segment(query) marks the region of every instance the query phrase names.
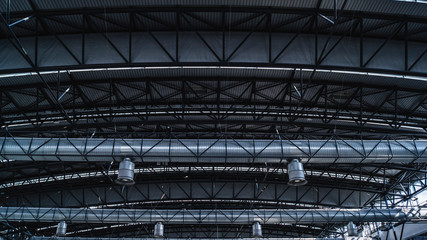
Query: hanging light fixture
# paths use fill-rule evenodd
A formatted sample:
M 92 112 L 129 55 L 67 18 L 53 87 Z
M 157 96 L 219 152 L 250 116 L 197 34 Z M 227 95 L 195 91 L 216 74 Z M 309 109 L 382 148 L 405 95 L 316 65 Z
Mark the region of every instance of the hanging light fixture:
M 262 236 L 262 228 L 260 223 L 258 222 L 254 222 L 252 226 L 252 237 L 257 238 L 261 238 Z
M 56 232 L 56 236 L 65 236 L 66 234 L 67 229 L 67 225 L 65 221 L 62 221 L 58 223 Z
M 350 221 L 347 226 L 347 230 L 348 236 L 357 236 L 357 229 L 356 225 L 352 222 Z
M 288 185 L 295 186 L 299 186 L 304 185 L 307 183 L 304 172 L 303 165 L 298 159 L 292 159 L 288 164 L 288 170 L 289 180 Z
M 118 184 L 123 185 L 132 185 L 135 183 L 134 180 L 134 173 L 135 165 L 131 160 L 130 158 L 124 158 L 120 163 L 119 165 L 118 176 L 116 180 L 114 181 Z
M 164 236 L 164 226 L 161 222 L 157 222 L 154 227 L 154 237 L 159 238 L 163 238 Z

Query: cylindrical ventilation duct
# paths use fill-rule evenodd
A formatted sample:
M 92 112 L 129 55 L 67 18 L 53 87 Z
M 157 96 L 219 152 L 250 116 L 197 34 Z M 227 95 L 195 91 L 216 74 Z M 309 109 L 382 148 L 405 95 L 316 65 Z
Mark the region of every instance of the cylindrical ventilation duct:
M 154 237 L 159 238 L 163 238 L 164 236 L 164 227 L 163 223 L 159 222 L 157 222 L 154 227 Z
M 118 184 L 123 185 L 132 185 L 135 183 L 134 180 L 134 173 L 135 165 L 131 160 L 130 158 L 124 158 L 123 161 L 120 162 L 119 167 L 118 176 L 115 182 Z
M 5 159 L 11 159 L 18 161 L 99 161 L 110 162 L 115 159 L 130 157 L 133 161 L 156 162 L 168 162 L 191 163 L 197 162 L 220 163 L 280 163 L 285 158 L 291 159 L 298 158 L 303 163 L 308 161 L 312 164 L 337 163 L 360 163 L 363 158 L 363 163 L 410 163 L 427 162 L 427 141 L 423 140 L 323 140 L 274 140 L 252 139 L 125 139 L 104 139 L 100 138 L 84 139 L 60 138 L 6 138 L 0 138 L 0 155 Z
M 33 236 L 28 239 L 29 240 L 159 240 L 155 238 L 124 238 L 120 237 L 120 238 L 98 237 L 62 237 L 42 236 Z M 348 238 L 336 238 L 332 237 L 326 238 L 302 238 L 298 237 L 294 238 L 290 237 L 281 237 L 279 238 L 263 238 L 263 240 L 321 240 L 351 240 Z M 253 240 L 253 238 L 192 238 L 194 239 L 188 238 L 168 238 L 168 240 Z M 372 238 L 366 237 L 363 238 L 359 238 L 358 240 L 377 240 Z
M 356 225 L 352 222 L 349 222 L 347 226 L 348 237 L 349 236 L 357 236 L 357 229 Z
M 64 221 L 76 223 L 99 223 L 101 218 L 104 224 L 115 223 L 119 224 L 123 223 L 144 223 L 153 224 L 159 222 L 170 224 L 252 224 L 256 222 L 267 224 L 294 223 L 301 224 L 339 223 L 346 224 L 351 221 L 356 222 L 398 222 L 412 218 L 412 213 L 407 213 L 401 209 L 320 209 L 215 209 L 118 209 L 61 208 L 12 207 L 0 207 L 0 221 L 25 222 L 55 222 Z
M 252 237 L 257 238 L 261 238 L 262 236 L 262 228 L 260 223 L 259 222 L 255 222 L 254 224 L 253 222 L 252 229 Z
M 288 185 L 294 186 L 298 186 L 305 185 L 307 182 L 305 178 L 304 172 L 303 165 L 298 159 L 293 159 L 288 165 L 288 170 L 289 180 Z
M 59 222 L 58 226 L 57 224 L 56 236 L 65 236 L 66 234 L 67 229 L 67 225 L 65 221 L 60 221 L 62 222 Z

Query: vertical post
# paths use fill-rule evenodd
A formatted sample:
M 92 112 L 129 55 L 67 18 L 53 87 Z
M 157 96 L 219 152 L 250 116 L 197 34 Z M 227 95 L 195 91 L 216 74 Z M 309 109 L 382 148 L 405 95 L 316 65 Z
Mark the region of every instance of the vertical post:
M 110 117 L 110 121 L 113 121 L 113 102 L 112 97 L 114 93 L 113 94 L 114 89 L 113 88 L 113 83 L 111 78 L 109 81 L 109 109 Z M 118 100 L 116 97 L 116 101 L 118 102 Z
M 60 72 L 58 69 L 57 74 L 57 82 L 56 97 L 56 98 L 59 103 L 59 98 L 60 94 L 59 96 L 60 92 L 59 94 L 60 86 Z
M 397 104 L 398 92 L 396 88 L 395 93 L 395 97 L 394 101 L 395 99 L 394 103 L 395 107 L 394 105 L 394 128 L 397 129 Z
M 76 87 L 72 85 L 69 86 L 72 87 L 73 91 L 72 90 L 73 103 L 72 101 L 73 114 L 73 118 L 74 120 L 72 121 L 76 122 L 77 121 L 76 116 L 76 107 L 75 103 L 76 97 Z
M 1 88 L 0 91 L 0 129 L 1 127 L 4 123 L 3 116 L 3 93 L 2 95 L 3 90 Z
M 405 58 L 404 56 L 405 64 L 404 62 L 405 66 L 404 68 L 406 72 L 407 70 L 408 72 L 408 23 L 406 20 L 404 28 L 405 35 L 404 33 L 405 39 L 404 38 L 405 42 Z
M 180 17 L 180 13 L 178 10 L 176 13 L 176 41 L 175 45 L 176 49 L 175 62 L 178 62 L 179 60 L 179 52 L 178 48 L 179 44 L 179 39 Z
M 128 62 L 131 63 L 132 63 L 132 39 L 133 33 L 132 35 L 134 28 L 134 13 L 132 12 L 130 13 L 129 14 L 129 35 L 128 56 L 129 54 L 128 59 L 129 59 Z
M 359 39 L 360 37 L 360 44 L 359 48 L 360 54 L 359 53 L 360 60 L 359 67 L 362 68 L 364 64 L 363 63 L 363 30 L 364 32 L 363 25 L 363 18 L 360 18 L 360 25 L 359 23 L 360 34 Z
M 81 58 L 81 62 L 84 66 L 85 62 L 85 43 L 86 31 L 86 27 L 85 20 L 86 16 L 84 14 L 82 17 L 82 23 L 83 27 L 82 34 L 82 47 L 81 45 L 82 51 L 81 56 L 82 60 Z
M 337 0 L 334 0 L 334 22 L 337 23 Z
M 7 12 L 6 10 L 7 14 L 7 23 L 9 26 L 10 22 L 10 18 L 11 4 L 11 0 L 7 0 Z
M 315 66 L 318 66 L 318 15 L 316 14 L 314 15 L 315 27 Z
M 223 9 L 222 14 L 222 61 L 225 61 L 226 57 L 225 59 L 225 25 L 226 27 L 225 18 L 225 12 Z
M 38 64 L 38 40 L 39 36 L 38 38 L 39 32 L 39 20 L 40 19 L 36 18 L 36 28 L 35 45 L 35 55 L 34 64 L 37 68 Z
M 325 85 L 324 102 L 324 113 L 323 120 L 326 124 L 327 120 L 327 107 L 328 91 L 328 87 L 329 86 Z
M 360 87 L 360 98 L 359 100 L 360 104 L 360 108 L 359 115 L 360 113 L 359 120 L 360 121 L 359 124 L 361 127 L 362 125 L 363 109 L 363 103 L 362 105 L 363 99 L 363 87 Z
M 38 127 L 40 123 L 39 112 L 39 107 L 40 99 L 39 101 L 40 96 L 39 91 L 39 87 L 36 87 L 36 126 Z
M 403 236 L 405 224 L 404 222 L 402 225 L 400 236 L 400 240 L 404 239 L 403 238 Z
M 269 34 L 268 38 L 269 36 L 269 44 L 268 42 L 269 49 L 269 53 L 268 51 L 269 57 L 269 63 L 273 62 L 272 61 L 272 34 L 271 19 L 272 15 L 270 11 L 268 14 L 268 17 L 267 22 Z

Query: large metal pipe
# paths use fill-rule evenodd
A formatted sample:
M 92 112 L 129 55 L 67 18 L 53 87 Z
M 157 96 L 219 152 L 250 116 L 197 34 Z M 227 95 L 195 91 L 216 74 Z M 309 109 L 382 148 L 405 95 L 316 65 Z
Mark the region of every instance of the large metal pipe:
M 158 240 L 158 238 L 105 238 L 99 237 L 101 238 L 91 237 L 58 237 L 54 236 L 50 237 L 46 236 L 33 236 L 29 239 L 32 240 Z M 348 240 L 345 238 L 257 238 L 257 240 Z M 254 240 L 254 238 L 192 238 L 192 240 Z M 169 240 L 188 240 L 188 238 L 166 238 Z M 357 238 L 357 240 L 372 240 L 372 238 L 366 237 L 359 237 L 361 238 Z
M 53 138 L 16 138 L 6 137 L 0 139 L 0 156 L 8 160 L 49 161 L 106 161 L 119 160 L 125 157 L 131 157 L 134 161 L 155 162 L 234 162 L 238 163 L 261 162 L 278 162 L 291 158 L 299 158 L 302 162 L 319 163 L 365 163 L 372 162 L 407 163 L 415 161 L 420 162 L 427 162 L 427 141 L 399 140 L 294 140 L 254 140 L 216 139 L 79 139 Z
M 251 224 L 255 222 L 263 224 L 298 223 L 303 224 L 334 223 L 361 222 L 396 222 L 407 219 L 411 216 L 400 209 L 373 209 L 351 210 L 343 209 L 339 210 L 331 209 L 317 209 L 313 210 L 301 209 L 297 210 L 285 209 L 253 209 L 249 210 L 229 209 L 224 210 L 218 209 L 213 210 L 205 209 L 201 210 L 173 209 L 105 209 L 75 208 L 45 208 L 23 207 L 0 207 L 0 220 L 8 221 L 31 222 L 56 222 L 65 221 L 73 223 L 151 223 L 162 222 L 166 224 Z

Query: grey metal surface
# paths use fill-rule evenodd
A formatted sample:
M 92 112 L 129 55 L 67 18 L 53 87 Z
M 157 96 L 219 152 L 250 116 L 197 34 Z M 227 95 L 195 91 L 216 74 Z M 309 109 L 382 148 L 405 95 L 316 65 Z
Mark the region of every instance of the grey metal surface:
M 100 238 L 92 237 L 59 237 L 37 236 L 33 236 L 29 239 L 32 240 L 159 240 L 156 238 L 106 238 L 98 237 Z M 285 238 L 287 237 L 283 238 L 257 238 L 257 240 L 342 240 L 349 239 L 351 238 Z M 193 238 L 193 240 L 252 240 L 255 238 Z M 352 238 L 351 239 L 364 240 L 370 240 L 373 238 L 365 237 L 361 237 L 359 238 Z M 186 240 L 189 238 L 166 238 L 169 240 Z
M 304 169 L 303 168 L 303 164 L 297 159 L 293 159 L 288 165 L 288 170 L 289 180 L 288 184 L 292 186 L 297 186 L 304 185 L 308 182 L 305 179 Z
M 252 229 L 252 236 L 257 238 L 261 238 L 262 236 L 262 228 L 260 223 L 259 222 L 255 222 L 254 224 L 253 222 Z
M 104 7 L 116 8 L 132 6 L 139 7 L 164 6 L 204 6 L 207 8 L 218 6 L 229 6 L 234 8 L 243 7 L 249 7 L 258 8 L 262 7 L 285 8 L 315 8 L 318 2 L 314 0 L 290 0 L 286 1 L 276 0 L 265 1 L 259 0 L 254 1 L 236 0 L 216 0 L 208 1 L 186 0 L 159 0 L 139 1 L 129 0 L 117 1 L 109 0 L 102 2 Z M 353 1 L 348 1 L 346 8 L 350 11 L 367 11 L 373 13 L 385 13 L 398 14 L 417 15 L 424 16 L 427 7 L 422 4 L 417 4 L 410 1 L 371 0 L 367 2 Z M 40 8 L 45 10 L 87 8 L 99 7 L 99 2 L 94 0 L 88 1 L 66 2 L 51 0 L 35 1 Z M 12 12 L 31 11 L 31 6 L 27 1 L 23 0 L 12 1 Z M 323 0 L 320 6 L 320 10 L 324 9 L 333 10 L 333 0 Z M 6 10 L 6 2 L 0 2 L 1 11 Z M 343 3 L 340 0 L 338 7 Z
M 33 236 L 29 239 L 32 240 L 159 240 L 156 238 L 118 238 L 86 237 L 60 237 L 38 236 Z M 285 237 L 286 238 L 257 238 L 257 240 L 342 240 L 349 239 L 351 238 L 289 238 Z M 193 240 L 252 240 L 255 238 L 193 238 Z M 364 240 L 370 240 L 373 238 L 365 237 L 361 237 L 359 238 L 352 238 L 351 239 Z M 186 240 L 189 238 L 166 238 L 169 240 Z
M 347 225 L 347 232 L 349 236 L 357 236 L 357 231 L 358 233 L 356 225 L 352 222 L 349 222 Z
M 154 237 L 159 238 L 164 237 L 164 226 L 161 222 L 157 222 L 154 227 L 154 231 L 153 235 Z
M 175 162 L 179 163 L 198 162 L 210 163 L 223 162 L 237 163 L 268 162 L 281 162 L 285 159 L 292 158 L 300 158 L 303 163 L 385 163 L 400 163 L 427 162 L 427 141 L 423 140 L 416 141 L 410 140 L 368 140 L 364 141 L 356 140 L 246 140 L 224 139 L 88 139 L 54 138 L 14 138 L 6 137 L 0 139 L 0 155 L 6 160 L 25 161 L 105 161 L 119 160 L 125 157 L 132 157 L 134 161 L 151 162 Z
M 105 40 L 102 34 L 96 33 L 87 34 L 85 58 L 91 59 L 84 64 L 80 64 L 70 57 L 66 50 L 54 36 L 48 36 L 39 39 L 39 58 L 38 67 L 47 69 L 53 66 L 59 69 L 74 67 L 83 68 L 87 64 L 100 66 L 106 68 L 122 66 L 123 62 L 122 56 L 114 52 Z M 256 33 L 249 36 L 245 42 L 245 48 L 238 49 L 233 53 L 228 49 L 226 53 L 230 63 L 246 63 L 249 68 L 255 61 L 258 66 L 265 67 L 271 66 L 268 55 L 269 49 L 269 33 Z M 170 44 L 170 52 L 178 51 L 180 55 L 177 62 L 172 64 L 177 65 L 189 63 L 197 63 L 209 65 L 216 65 L 221 64 L 209 48 L 202 44 L 195 44 L 200 42 L 198 35 L 184 31 L 180 34 L 180 40 L 177 46 Z M 145 64 L 149 65 L 163 63 L 171 64 L 171 60 L 152 38 L 151 34 L 144 32 L 134 32 L 131 47 L 132 63 Z M 346 67 L 350 70 L 360 70 L 359 61 L 359 38 L 353 37 L 343 37 L 344 43 L 339 44 L 320 64 L 320 68 L 337 70 Z M 292 65 L 297 64 L 314 67 L 315 51 L 314 52 L 315 38 L 314 34 L 301 34 L 285 54 L 278 54 L 274 63 Z M 404 70 L 403 58 L 404 56 L 401 50 L 405 45 L 405 41 L 395 40 L 393 44 L 385 44 L 384 50 L 371 59 L 366 65 L 366 70 L 379 70 L 383 71 Z M 0 46 L 2 50 L 0 54 L 0 73 L 20 69 L 24 72 L 31 71 L 27 62 L 20 58 L 19 52 L 5 39 L 0 39 Z M 278 53 L 294 35 L 290 33 L 279 33 L 273 32 L 271 39 L 271 52 Z M 202 32 L 201 35 L 209 39 L 215 52 L 222 52 L 222 32 Z M 243 36 L 250 34 L 250 32 L 233 32 L 226 37 L 226 46 L 232 48 L 237 46 Z M 372 56 L 371 50 L 383 42 L 381 38 L 372 37 L 364 41 L 363 55 Z M 409 55 L 415 58 L 424 50 L 427 44 L 422 42 L 409 41 Z M 129 44 L 128 34 L 117 32 L 114 39 L 115 44 L 128 48 Z M 152 32 L 160 42 L 168 42 L 175 37 L 175 32 L 158 32 Z M 62 36 L 62 41 L 74 46 L 78 46 L 82 43 L 78 39 L 80 34 Z M 426 75 L 425 59 L 421 59 L 409 72 Z M 322 43 L 328 41 L 329 35 L 324 34 L 317 36 Z M 35 41 L 36 37 L 22 37 L 22 41 L 29 42 Z M 338 41 L 340 36 L 331 36 L 332 41 Z M 73 55 L 81 55 L 76 50 Z M 52 43 L 56 44 L 56 48 L 51 47 Z
M 314 210 L 306 209 L 293 210 L 287 209 L 256 209 L 246 210 L 232 209 L 234 210 L 224 209 L 191 210 L 183 209 L 176 210 L 152 209 L 102 209 L 80 208 L 43 208 L 21 207 L 0 207 L 0 220 L 15 222 L 52 222 L 65 221 L 75 223 L 151 223 L 162 222 L 166 224 L 249 224 L 256 222 L 263 224 L 296 223 L 301 224 L 336 223 L 345 223 L 350 221 L 359 222 L 396 222 L 407 219 L 411 216 L 400 209 L 372 209 L 352 210 L 342 209 L 338 210 L 332 209 L 318 209 Z
M 135 165 L 131 160 L 130 158 L 125 158 L 120 162 L 119 167 L 118 174 L 117 178 L 115 182 L 121 185 L 132 185 L 135 183 L 134 179 L 134 175 Z
M 381 232 L 381 236 L 380 239 L 383 240 L 391 240 L 406 239 L 410 239 L 423 234 L 427 233 L 427 224 L 424 220 L 419 222 L 411 222 L 402 224 L 394 227 L 394 230 L 393 228 L 386 231 Z
M 382 194 L 373 187 L 357 188 L 348 184 L 349 189 L 344 189 L 341 185 L 312 182 L 308 185 L 296 187 L 287 185 L 284 176 L 282 181 L 268 183 L 258 182 L 239 182 L 228 180 L 218 180 L 214 182 L 210 180 L 192 179 L 193 178 L 179 180 L 173 179 L 153 180 L 157 182 L 138 182 L 134 185 L 122 191 L 122 186 L 115 184 L 108 184 L 101 186 L 86 181 L 83 187 L 50 187 L 42 191 L 37 187 L 31 187 L 23 191 L 14 190 L 6 191 L 0 201 L 1 206 L 16 206 L 17 202 L 24 206 L 45 207 L 81 207 L 82 201 L 89 206 L 120 204 L 124 202 L 131 203 L 163 202 L 172 204 L 180 201 L 189 199 L 195 203 L 207 200 L 211 202 L 240 200 L 241 201 L 252 200 L 259 203 L 268 202 L 298 204 L 308 204 L 313 207 L 317 205 L 348 208 L 361 208 L 376 194 Z M 401 198 L 406 197 L 402 193 Z M 318 194 L 308 194 L 314 192 Z
M 67 231 L 67 223 L 65 221 L 61 221 L 60 223 L 59 221 L 56 232 L 56 236 L 65 236 Z

